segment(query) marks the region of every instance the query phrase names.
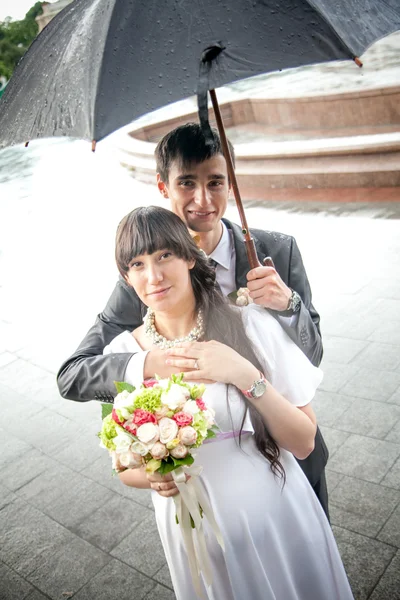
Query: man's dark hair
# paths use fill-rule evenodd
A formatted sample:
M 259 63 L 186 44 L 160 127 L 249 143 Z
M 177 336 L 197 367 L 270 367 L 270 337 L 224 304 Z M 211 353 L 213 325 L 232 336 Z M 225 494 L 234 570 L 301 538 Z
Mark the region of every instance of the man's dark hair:
M 219 154 L 223 155 L 222 147 L 219 135 L 217 129 L 212 129 L 213 135 L 213 139 L 211 143 L 205 137 L 199 124 L 193 123 L 187 123 L 171 131 L 160 140 L 155 150 L 156 166 L 157 173 L 159 173 L 162 181 L 168 183 L 170 166 L 175 160 L 181 168 L 187 168 L 193 164 L 200 163 L 213 157 Z M 233 146 L 228 139 L 229 148 L 232 157 L 233 165 L 235 165 L 235 156 Z

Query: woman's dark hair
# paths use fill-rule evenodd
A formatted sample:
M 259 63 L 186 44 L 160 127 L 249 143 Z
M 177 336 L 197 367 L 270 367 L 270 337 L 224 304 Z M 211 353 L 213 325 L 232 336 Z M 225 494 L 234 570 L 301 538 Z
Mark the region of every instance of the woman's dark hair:
M 195 260 L 195 265 L 190 271 L 190 275 L 196 302 L 196 310 L 203 309 L 205 328 L 205 339 L 218 341 L 231 347 L 247 359 L 259 370 L 263 370 L 258 360 L 252 345 L 246 334 L 239 310 L 228 304 L 215 283 L 215 272 L 204 252 L 198 248 L 182 220 L 172 212 L 163 208 L 151 206 L 137 208 L 123 218 L 117 230 L 115 255 L 118 269 L 125 280 L 132 259 L 143 254 L 151 254 L 160 250 L 170 250 L 178 257 L 187 261 Z M 259 413 L 244 395 L 242 395 L 253 424 L 256 445 L 260 453 L 270 462 L 272 471 L 285 479 L 285 471 L 279 459 L 280 455 L 279 448 L 267 429 Z M 241 433 L 245 418 L 244 414 L 241 426 Z

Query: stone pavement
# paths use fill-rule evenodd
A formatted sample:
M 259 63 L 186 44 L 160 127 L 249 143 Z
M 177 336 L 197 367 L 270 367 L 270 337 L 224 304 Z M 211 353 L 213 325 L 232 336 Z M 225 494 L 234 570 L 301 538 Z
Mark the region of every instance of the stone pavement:
M 71 597 L 77 600 L 173 600 L 174 595 L 155 525 L 149 492 L 126 488 L 112 476 L 107 452 L 99 448 L 95 435 L 100 425 L 100 406 L 94 402 L 79 404 L 59 398 L 54 377 L 61 360 L 75 348 L 109 293 L 92 291 L 88 308 L 82 281 L 88 268 L 78 251 L 67 261 L 72 249 L 60 243 L 54 251 L 60 257 L 58 270 L 48 269 L 46 278 L 39 278 L 36 290 L 28 273 L 36 263 L 29 255 L 19 269 L 20 277 L 28 277 L 30 284 L 24 289 L 26 310 L 18 322 L 11 308 L 0 315 L 0 600 L 60 600 Z M 249 224 L 293 234 L 300 245 L 321 319 L 325 350 L 323 365 L 325 377 L 315 401 L 315 409 L 330 452 L 328 471 L 331 515 L 334 532 L 357 600 L 393 600 L 400 599 L 400 243 L 399 229 L 400 205 L 366 205 L 262 205 L 254 201 L 248 208 Z M 31 306 L 40 289 L 41 302 L 58 298 L 58 303 L 46 317 L 46 306 L 35 316 L 40 326 L 34 336 L 27 324 L 35 319 Z M 0 279 L 0 293 L 20 302 L 20 294 L 10 295 L 9 278 Z M 111 292 L 115 271 L 106 268 L 104 288 Z M 79 307 L 92 318 L 84 325 L 78 318 Z M 115 214 L 125 214 L 120 205 Z M 234 218 L 234 208 L 230 207 L 229 216 Z M 39 252 L 32 244 L 33 256 Z

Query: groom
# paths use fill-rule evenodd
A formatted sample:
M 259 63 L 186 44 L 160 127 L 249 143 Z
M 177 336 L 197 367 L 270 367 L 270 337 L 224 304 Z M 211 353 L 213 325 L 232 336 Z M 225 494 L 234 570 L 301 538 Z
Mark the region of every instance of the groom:
M 218 134 L 215 132 L 213 145 L 206 144 L 200 125 L 189 123 L 170 132 L 159 143 L 155 151 L 157 166 L 157 186 L 163 197 L 169 200 L 171 210 L 178 215 L 197 236 L 199 245 L 216 264 L 216 279 L 225 296 L 241 287 L 248 287 L 254 302 L 269 309 L 287 333 L 314 365 L 318 366 L 322 357 L 322 342 L 319 327 L 319 316 L 311 301 L 311 290 L 296 241 L 291 236 L 255 229 L 251 230 L 260 262 L 267 256 L 272 257 L 275 267 L 258 267 L 250 271 L 240 226 L 223 218 L 231 188 Z M 132 373 L 143 372 L 143 378 L 151 377 L 156 373 L 162 377 L 170 375 L 171 367 L 166 368 L 165 350 L 155 349 L 147 353 L 102 355 L 103 349 L 112 339 L 125 330 L 131 331 L 141 324 L 142 318 L 139 300 L 134 291 L 120 278 L 105 308 L 76 351 L 61 367 L 57 377 L 60 394 L 66 398 L 79 401 L 96 400 L 112 402 L 115 393 L 114 380 L 130 382 Z M 329 454 L 318 428 L 314 450 L 308 458 L 298 461 L 328 515 L 328 501 L 324 469 Z M 188 371 L 192 368 L 193 359 L 188 359 Z M 186 370 L 180 366 L 174 372 Z M 234 160 L 233 146 L 229 146 Z

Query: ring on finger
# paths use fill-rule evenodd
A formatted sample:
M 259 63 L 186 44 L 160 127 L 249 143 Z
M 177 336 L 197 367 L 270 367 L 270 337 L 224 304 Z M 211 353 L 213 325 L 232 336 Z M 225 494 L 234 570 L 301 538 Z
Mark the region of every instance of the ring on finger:
M 199 370 L 200 367 L 199 366 L 197 358 L 194 363 L 194 368 L 195 370 Z

